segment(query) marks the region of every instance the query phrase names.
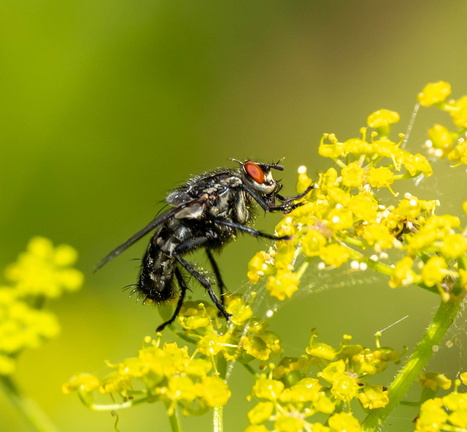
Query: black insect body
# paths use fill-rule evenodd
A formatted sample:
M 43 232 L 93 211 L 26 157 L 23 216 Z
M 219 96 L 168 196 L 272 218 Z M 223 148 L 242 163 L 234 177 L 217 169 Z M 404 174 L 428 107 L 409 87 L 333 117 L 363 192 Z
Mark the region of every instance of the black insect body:
M 250 161 L 241 162 L 236 160 L 240 165 L 238 170 L 223 168 L 194 177 L 184 185 L 174 190 L 167 196 L 166 201 L 171 208 L 156 218 L 144 228 L 115 249 L 98 264 L 98 269 L 114 258 L 149 232 L 157 228 L 151 239 L 147 250 L 143 258 L 139 281 L 135 290 L 145 298 L 160 304 L 176 297 L 179 291 L 178 302 L 171 318 L 158 327 L 156 331 L 161 331 L 175 320 L 181 308 L 188 287 L 182 274 L 182 268 L 195 278 L 207 291 L 210 297 L 220 312 L 227 320 L 230 315 L 226 312 L 222 300 L 225 286 L 211 250 L 219 250 L 236 237 L 238 230 L 255 236 L 276 240 L 289 240 L 290 236 L 276 236 L 260 232 L 250 227 L 253 219 L 251 208 L 255 201 L 266 212 L 280 211 L 286 213 L 303 204 L 291 202 L 305 196 L 313 186 L 300 195 L 289 197 L 278 195 L 283 185 L 273 179 L 271 169 L 283 171 L 282 165 L 261 163 Z M 184 259 L 184 255 L 200 248 L 204 248 L 213 269 L 221 295 L 221 299 L 216 296 L 208 279 Z

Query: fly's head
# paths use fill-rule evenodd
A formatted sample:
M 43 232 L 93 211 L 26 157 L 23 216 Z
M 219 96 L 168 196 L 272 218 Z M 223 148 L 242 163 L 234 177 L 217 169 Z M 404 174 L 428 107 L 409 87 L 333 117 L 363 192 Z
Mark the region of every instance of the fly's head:
M 278 181 L 274 180 L 272 173 L 272 169 L 283 171 L 283 166 L 276 164 L 269 164 L 250 161 L 241 162 L 237 160 L 240 164 L 240 173 L 242 177 L 242 181 L 253 190 L 264 197 L 274 197 L 279 192 L 283 185 Z

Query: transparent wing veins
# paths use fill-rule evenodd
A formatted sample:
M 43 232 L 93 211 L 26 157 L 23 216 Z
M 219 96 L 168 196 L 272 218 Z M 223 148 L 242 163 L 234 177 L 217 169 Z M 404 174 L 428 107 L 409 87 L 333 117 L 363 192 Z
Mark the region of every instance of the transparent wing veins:
M 184 205 L 169 210 L 153 220 L 145 227 L 133 235 L 126 241 L 117 247 L 113 250 L 97 264 L 94 269 L 95 271 L 99 269 L 105 265 L 139 240 L 147 234 L 158 226 L 162 224 L 169 219 L 182 208 L 186 206 Z

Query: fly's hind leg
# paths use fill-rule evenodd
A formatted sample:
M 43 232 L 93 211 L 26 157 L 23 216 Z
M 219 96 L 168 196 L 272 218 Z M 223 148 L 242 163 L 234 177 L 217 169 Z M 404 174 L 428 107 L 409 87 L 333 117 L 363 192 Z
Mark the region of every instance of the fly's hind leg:
M 180 312 L 188 287 L 183 279 L 182 274 L 177 266 L 175 269 L 175 276 L 176 276 L 180 291 L 180 293 L 175 310 L 171 318 L 163 323 L 157 327 L 156 332 L 162 332 L 164 328 L 174 322 L 176 318 Z
M 194 269 L 192 265 L 181 256 L 186 251 L 192 250 L 194 246 L 199 246 L 211 239 L 204 237 L 198 237 L 182 243 L 176 247 L 172 254 L 173 257 L 205 288 L 208 294 L 215 305 L 222 315 L 228 320 L 231 315 L 226 311 L 222 302 L 216 295 L 213 290 L 211 284 L 208 279 L 207 279 L 196 270 Z

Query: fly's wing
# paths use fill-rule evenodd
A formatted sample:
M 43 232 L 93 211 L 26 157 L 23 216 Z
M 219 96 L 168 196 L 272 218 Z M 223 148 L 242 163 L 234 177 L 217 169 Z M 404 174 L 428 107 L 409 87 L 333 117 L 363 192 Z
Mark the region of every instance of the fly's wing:
M 141 230 L 136 233 L 127 240 L 112 251 L 95 266 L 95 270 L 99 269 L 135 243 L 148 233 L 172 217 L 178 212 L 180 211 L 180 207 L 185 207 L 184 206 L 178 207 L 172 208 L 161 215 L 157 217 Z

